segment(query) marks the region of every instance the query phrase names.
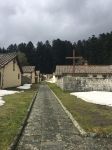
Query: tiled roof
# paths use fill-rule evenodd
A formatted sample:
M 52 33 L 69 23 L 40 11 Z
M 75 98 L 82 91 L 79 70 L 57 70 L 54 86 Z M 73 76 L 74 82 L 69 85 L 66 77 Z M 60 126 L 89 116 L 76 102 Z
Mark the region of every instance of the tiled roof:
M 112 74 L 112 65 L 104 66 L 99 66 L 95 65 L 97 66 L 93 65 L 78 65 L 76 66 L 75 67 L 75 73 L 78 74 Z M 74 73 L 73 72 L 73 66 L 68 66 L 70 65 L 66 66 L 68 65 L 64 65 L 62 66 L 56 66 L 55 75 L 70 74 Z
M 23 73 L 30 73 L 35 71 L 35 66 L 24 66 L 22 67 Z
M 16 57 L 18 55 L 15 53 L 0 53 L 0 68 L 2 68 L 3 67 Z

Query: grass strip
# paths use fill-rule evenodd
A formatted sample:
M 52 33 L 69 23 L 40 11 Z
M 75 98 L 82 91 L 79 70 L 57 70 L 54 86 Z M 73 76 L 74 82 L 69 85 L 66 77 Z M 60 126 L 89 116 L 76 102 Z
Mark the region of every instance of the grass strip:
M 12 142 L 14 138 L 18 132 L 18 131 L 25 116 L 27 112 L 27 110 L 32 100 L 33 96 L 37 90 L 37 85 L 33 85 L 31 89 L 27 90 L 24 90 L 24 92 L 18 93 L 11 95 L 4 96 L 3 98 L 5 101 L 5 105 L 1 106 L 0 109 L 0 150 L 7 150 L 9 146 Z
M 48 83 L 49 86 L 59 98 L 63 104 L 73 116 L 74 118 L 80 125 L 85 131 L 90 132 L 94 132 L 98 134 L 103 134 L 103 135 L 107 134 L 112 133 L 112 107 L 110 107 L 102 105 L 94 104 L 86 102 L 83 100 L 74 96 L 73 96 L 69 94 L 71 93 L 63 91 L 58 87 L 57 88 L 56 84 Z

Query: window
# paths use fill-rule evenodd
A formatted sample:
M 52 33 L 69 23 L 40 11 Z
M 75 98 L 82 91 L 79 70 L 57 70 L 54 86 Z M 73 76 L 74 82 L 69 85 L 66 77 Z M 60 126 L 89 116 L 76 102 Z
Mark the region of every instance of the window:
M 15 71 L 15 66 L 16 60 L 14 58 L 13 63 L 13 71 Z

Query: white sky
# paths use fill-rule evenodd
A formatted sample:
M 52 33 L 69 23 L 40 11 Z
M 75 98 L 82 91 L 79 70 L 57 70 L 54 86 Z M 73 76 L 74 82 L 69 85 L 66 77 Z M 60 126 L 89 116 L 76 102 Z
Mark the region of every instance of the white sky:
M 5 0 L 0 0 L 0 46 L 7 46 L 12 43 L 16 43 L 32 41 L 35 44 L 39 41 L 51 40 L 59 38 L 63 40 L 78 41 L 76 40 L 82 39 L 86 39 L 90 36 L 94 34 L 97 35 L 104 32 L 110 32 L 112 29 L 112 9 L 111 11 L 112 4 L 112 0 L 58 0 Z

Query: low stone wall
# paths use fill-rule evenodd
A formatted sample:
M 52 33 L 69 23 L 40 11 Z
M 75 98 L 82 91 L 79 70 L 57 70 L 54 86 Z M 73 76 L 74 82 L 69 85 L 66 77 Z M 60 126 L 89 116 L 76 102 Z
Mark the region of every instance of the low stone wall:
M 112 91 L 112 78 L 105 79 L 103 78 L 95 78 L 79 77 L 74 77 L 66 76 L 62 78 L 56 81 L 58 82 L 56 84 L 62 89 L 66 91 L 77 91 L 75 92 L 84 91 Z
M 56 82 L 57 86 L 58 86 L 62 89 L 64 90 L 64 86 L 63 79 L 65 78 L 60 78 L 59 80 L 58 78 Z

